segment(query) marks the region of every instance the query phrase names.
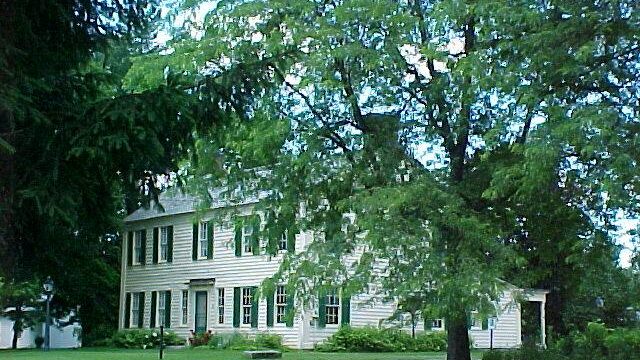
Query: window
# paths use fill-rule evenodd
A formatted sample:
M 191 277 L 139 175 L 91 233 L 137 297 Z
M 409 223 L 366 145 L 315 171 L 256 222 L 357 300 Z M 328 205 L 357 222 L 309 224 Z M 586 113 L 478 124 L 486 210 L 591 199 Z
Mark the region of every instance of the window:
M 143 241 L 147 240 L 143 238 L 143 230 L 139 230 L 135 232 L 134 243 L 134 255 L 133 259 L 135 264 L 143 264 L 144 262 L 144 255 L 142 250 L 143 248 Z
M 252 226 L 246 225 L 244 226 L 243 227 L 242 235 L 243 243 L 243 251 L 246 255 L 247 254 L 253 253 L 253 249 L 252 238 L 253 230 Z
M 278 244 L 278 250 L 285 251 L 287 250 L 287 243 L 288 237 L 286 232 L 285 231 L 282 235 Z
M 200 258 L 207 258 L 209 249 L 208 248 L 208 241 L 207 237 L 208 231 L 208 226 L 209 224 L 205 222 L 201 222 L 200 224 L 199 239 L 199 246 L 200 250 L 199 254 Z
M 434 319 L 432 320 L 430 325 L 431 329 L 441 329 L 442 327 L 442 319 Z
M 469 327 L 473 329 L 477 329 L 481 328 L 482 322 L 480 318 L 479 317 L 479 313 L 476 311 L 472 311 L 471 314 L 470 318 L 470 322 Z
M 158 293 L 159 297 L 158 298 L 158 323 L 162 326 L 164 326 L 165 316 L 166 310 L 165 312 L 166 306 L 166 291 L 162 291 Z
M 161 227 L 160 230 L 160 260 L 163 261 L 167 261 L 168 255 L 168 241 L 169 233 L 168 235 L 169 228 L 167 227 Z
M 284 285 L 278 285 L 276 289 L 276 297 L 275 301 L 276 305 L 276 323 L 285 323 L 286 321 L 285 319 L 287 303 L 287 298 L 286 289 Z
M 183 290 L 182 293 L 182 302 L 181 306 L 182 310 L 182 324 L 187 324 L 188 320 L 188 298 L 189 298 L 188 294 L 188 290 Z
M 334 293 L 326 296 L 326 324 L 338 324 L 339 318 L 338 311 L 339 313 L 339 299 L 338 295 Z
M 252 296 L 252 288 L 242 288 L 242 324 L 251 324 L 251 320 Z
M 223 325 L 224 321 L 224 295 L 225 293 L 224 288 L 219 288 L 218 291 L 218 323 Z
M 140 294 L 138 293 L 132 293 L 131 317 L 130 324 L 138 324 L 139 319 L 140 303 Z

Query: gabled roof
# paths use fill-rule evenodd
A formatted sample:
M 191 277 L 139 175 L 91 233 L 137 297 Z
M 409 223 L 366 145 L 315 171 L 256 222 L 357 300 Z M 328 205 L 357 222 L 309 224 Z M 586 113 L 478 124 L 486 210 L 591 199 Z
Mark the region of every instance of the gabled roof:
M 148 208 L 141 207 L 129 215 L 123 220 L 126 222 L 131 222 L 159 217 L 186 213 L 195 212 L 198 201 L 196 197 L 177 191 L 165 191 L 159 195 L 158 199 L 164 210 L 163 212 L 153 200 Z
M 155 218 L 180 214 L 191 213 L 195 212 L 198 207 L 200 199 L 194 195 L 186 194 L 178 189 L 171 189 L 161 193 L 158 197 L 159 202 L 164 210 L 159 207 L 152 201 L 148 208 L 141 207 L 123 219 L 127 223 Z M 224 198 L 225 188 L 215 188 L 208 191 L 212 200 L 210 208 L 215 209 L 226 207 L 249 204 L 258 202 L 258 199 L 263 199 L 269 194 L 265 191 L 261 191 L 256 195 L 246 197 L 239 201 L 234 201 Z

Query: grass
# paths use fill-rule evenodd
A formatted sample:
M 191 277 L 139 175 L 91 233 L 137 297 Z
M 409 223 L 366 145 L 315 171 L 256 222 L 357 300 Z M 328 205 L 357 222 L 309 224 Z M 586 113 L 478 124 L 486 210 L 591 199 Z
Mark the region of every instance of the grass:
M 0 350 L 0 357 L 4 360 L 111 360 L 147 360 L 158 359 L 158 352 L 153 350 L 131 350 L 86 348 L 77 350 L 53 350 L 46 352 L 39 350 Z M 303 351 L 292 351 L 283 354 L 283 360 L 335 360 L 348 358 L 350 360 L 445 360 L 445 353 L 382 353 L 378 354 L 372 353 L 323 353 Z M 221 350 L 217 351 L 206 349 L 186 349 L 182 350 L 169 350 L 165 352 L 164 360 L 237 360 L 244 359 L 242 351 Z M 480 352 L 473 352 L 471 358 L 478 360 L 482 357 Z

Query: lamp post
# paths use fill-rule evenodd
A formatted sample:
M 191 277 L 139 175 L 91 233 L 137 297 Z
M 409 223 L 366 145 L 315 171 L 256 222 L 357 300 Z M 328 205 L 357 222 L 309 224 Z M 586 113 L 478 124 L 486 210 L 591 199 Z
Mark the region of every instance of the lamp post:
M 599 314 L 602 318 L 603 317 L 603 313 L 604 301 L 603 297 L 599 296 L 595 299 L 596 308 L 597 306 L 599 313 Z M 604 322 L 604 321 L 601 317 L 600 321 Z
M 45 344 L 44 351 L 48 351 L 50 348 L 50 325 L 51 321 L 50 316 L 50 303 L 53 297 L 54 288 L 54 284 L 50 276 L 49 276 L 43 284 L 44 293 L 46 296 L 46 312 L 45 335 Z

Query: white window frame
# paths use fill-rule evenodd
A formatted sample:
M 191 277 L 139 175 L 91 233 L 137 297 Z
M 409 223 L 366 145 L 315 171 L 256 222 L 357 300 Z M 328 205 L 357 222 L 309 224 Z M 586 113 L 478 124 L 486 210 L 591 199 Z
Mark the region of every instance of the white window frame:
M 277 324 L 282 324 L 286 323 L 287 296 L 288 296 L 285 285 L 276 285 L 276 289 L 274 302 L 276 311 L 275 310 L 276 320 L 275 318 Z
M 252 315 L 251 313 L 253 297 L 252 293 L 252 288 L 248 287 L 242 287 L 241 309 L 242 313 L 241 324 L 244 325 L 251 325 Z
M 279 240 L 278 245 L 278 251 L 286 252 L 288 249 L 288 235 L 286 231 L 284 232 L 283 232 Z
M 245 255 L 252 255 L 253 253 L 253 246 L 252 242 L 253 228 L 252 226 L 243 224 L 242 229 L 242 254 Z
M 443 319 L 431 319 L 430 329 L 433 330 L 439 330 L 443 329 Z
M 470 318 L 471 322 L 468 327 L 472 330 L 482 330 L 482 319 L 479 318 L 479 312 L 477 311 L 471 311 L 471 315 Z
M 143 238 L 143 230 L 138 230 L 134 232 L 134 241 L 133 248 L 132 265 L 141 265 L 145 261 L 144 256 L 145 254 L 142 253 L 143 242 L 147 240 Z
M 158 245 L 158 252 L 159 256 L 158 261 L 160 263 L 167 262 L 168 258 L 169 250 L 168 240 L 169 236 L 169 226 L 164 226 L 160 228 L 159 238 Z
M 189 294 L 189 290 L 183 290 L 182 293 L 181 302 L 182 300 L 181 307 L 181 324 L 183 325 L 187 325 L 188 323 Z
M 139 315 L 140 307 L 140 293 L 136 292 L 135 291 L 132 295 L 131 303 L 130 320 L 129 322 L 130 328 L 137 328 L 138 326 Z
M 212 251 L 212 249 L 208 249 L 208 241 L 207 237 L 208 233 L 208 226 L 211 225 L 206 222 L 200 222 L 199 226 L 198 243 L 198 259 L 207 259 L 208 257 L 209 251 Z M 205 251 L 203 255 L 203 250 Z
M 225 297 L 225 289 L 223 288 L 218 288 L 217 311 L 218 320 L 218 324 L 224 324 L 224 314 L 225 300 L 224 295 Z
M 157 314 L 156 323 L 160 326 L 165 326 L 164 322 L 165 318 L 166 308 L 166 291 L 160 291 L 158 292 L 157 303 Z
M 340 325 L 340 298 L 338 292 L 326 295 L 325 312 L 325 325 Z

